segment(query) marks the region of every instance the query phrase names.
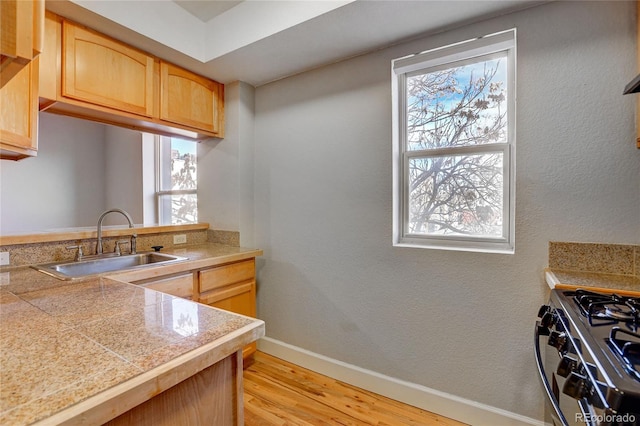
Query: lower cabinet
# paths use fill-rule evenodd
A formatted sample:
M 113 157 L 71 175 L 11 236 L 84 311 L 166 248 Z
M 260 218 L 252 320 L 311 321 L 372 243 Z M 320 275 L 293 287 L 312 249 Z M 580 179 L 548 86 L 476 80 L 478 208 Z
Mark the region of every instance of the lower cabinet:
M 153 281 L 138 283 L 142 286 L 151 289 L 187 299 L 193 299 L 193 287 L 194 273 L 189 273 L 171 277 L 151 280 Z
M 170 388 L 158 394 L 155 389 L 158 385 L 146 389 L 148 393 L 155 396 L 108 422 L 103 426 L 164 426 L 187 425 L 244 425 L 242 390 L 242 362 L 236 352 Z M 118 408 L 132 405 L 131 400 L 145 393 L 139 390 L 136 395 L 121 394 Z M 88 424 L 101 424 L 85 413 L 83 420 Z
M 217 308 L 226 310 L 250 317 L 256 317 L 256 293 L 255 270 L 255 259 L 251 259 L 219 266 L 199 271 L 199 301 Z M 245 360 L 253 355 L 256 350 L 256 343 L 254 342 L 243 349 L 243 356 Z
M 177 275 L 158 277 L 136 281 L 134 283 L 148 288 L 176 296 L 186 298 L 224 310 L 251 317 L 256 317 L 256 299 L 255 258 L 224 264 L 209 268 L 191 271 Z M 255 342 L 244 348 L 243 355 L 246 365 L 250 364 L 257 347 Z

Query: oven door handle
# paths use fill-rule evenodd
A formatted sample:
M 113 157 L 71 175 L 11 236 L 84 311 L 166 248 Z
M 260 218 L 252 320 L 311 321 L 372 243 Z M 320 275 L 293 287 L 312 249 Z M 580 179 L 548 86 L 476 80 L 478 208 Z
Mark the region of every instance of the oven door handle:
M 594 420 L 596 417 L 594 413 L 590 410 L 589 405 L 585 400 L 587 399 L 583 398 L 577 401 L 582 415 L 582 418 L 587 426 L 595 426 L 596 424 Z
M 542 326 L 540 322 L 536 320 L 536 324 L 534 332 L 535 337 L 534 342 L 536 361 L 539 373 L 548 399 L 551 403 L 557 417 L 562 422 L 562 426 L 568 426 L 568 423 L 562 413 L 557 400 L 554 396 L 550 385 L 545 373 L 540 348 L 540 333 L 539 331 Z

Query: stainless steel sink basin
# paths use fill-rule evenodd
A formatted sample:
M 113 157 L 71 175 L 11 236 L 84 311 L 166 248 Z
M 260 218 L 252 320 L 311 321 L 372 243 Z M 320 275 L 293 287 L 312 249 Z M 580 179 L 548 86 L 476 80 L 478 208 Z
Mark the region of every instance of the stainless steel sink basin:
M 151 266 L 163 265 L 177 262 L 187 260 L 187 258 L 158 252 L 150 252 L 129 255 L 113 256 L 102 256 L 95 258 L 77 261 L 68 261 L 61 263 L 56 263 L 32 266 L 34 269 L 53 276 L 57 278 L 66 280 L 104 273 L 125 270 L 136 269 Z

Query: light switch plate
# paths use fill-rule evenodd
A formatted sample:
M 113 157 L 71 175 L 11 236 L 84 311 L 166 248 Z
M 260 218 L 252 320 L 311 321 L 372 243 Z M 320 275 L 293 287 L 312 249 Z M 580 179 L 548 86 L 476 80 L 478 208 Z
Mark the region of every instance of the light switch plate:
M 180 234 L 178 235 L 174 235 L 173 238 L 173 243 L 176 244 L 183 244 L 187 242 L 187 239 L 186 234 Z
M 0 252 L 0 266 L 9 265 L 10 263 L 10 257 L 9 252 Z

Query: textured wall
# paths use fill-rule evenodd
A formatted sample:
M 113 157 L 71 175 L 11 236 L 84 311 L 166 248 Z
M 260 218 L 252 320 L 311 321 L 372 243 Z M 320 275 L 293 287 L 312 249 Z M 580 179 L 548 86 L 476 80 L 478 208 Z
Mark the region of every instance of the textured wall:
M 0 234 L 21 233 L 54 228 L 95 225 L 100 212 L 104 210 L 105 196 L 104 180 L 105 176 L 104 153 L 105 125 L 41 112 L 39 119 L 39 139 L 38 156 L 17 162 L 3 161 L 0 165 L 0 185 L 1 189 L 0 208 Z
M 541 420 L 543 401 L 532 352 L 532 329 L 537 309 L 549 293 L 543 279 L 549 241 L 585 241 L 636 244 L 640 241 L 640 152 L 634 146 L 634 96 L 621 96 L 622 89 L 635 73 L 635 4 L 631 2 L 557 2 L 413 41 L 256 88 L 255 137 L 255 245 L 266 251 L 259 263 L 258 312 L 267 325 L 267 336 L 358 366 Z M 516 255 L 499 255 L 391 247 L 391 60 L 401 56 L 517 26 L 518 58 Z
M 0 166 L 2 182 L 1 226 L 0 233 L 26 233 L 58 228 L 86 226 L 95 226 L 101 213 L 107 209 L 115 207 L 124 209 L 131 215 L 135 223 L 143 223 L 143 181 L 141 132 L 49 113 L 39 113 L 39 147 L 37 156 L 17 162 L 3 161 Z M 105 218 L 104 225 L 126 224 L 126 220 L 120 215 L 110 215 Z

